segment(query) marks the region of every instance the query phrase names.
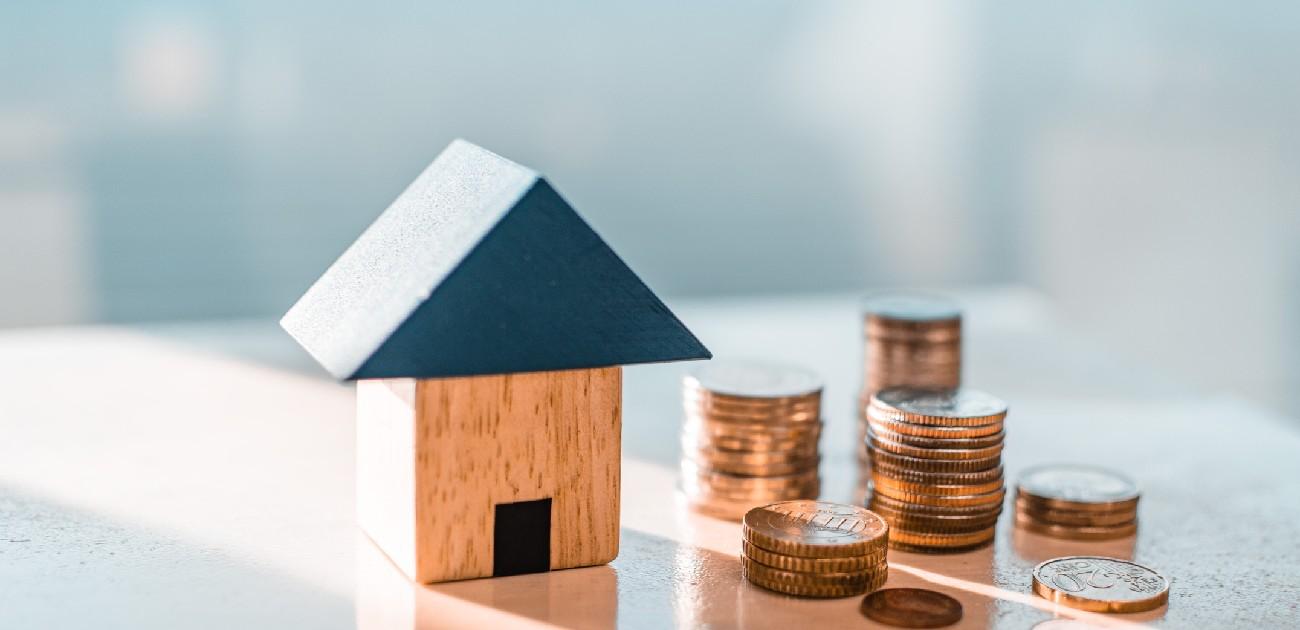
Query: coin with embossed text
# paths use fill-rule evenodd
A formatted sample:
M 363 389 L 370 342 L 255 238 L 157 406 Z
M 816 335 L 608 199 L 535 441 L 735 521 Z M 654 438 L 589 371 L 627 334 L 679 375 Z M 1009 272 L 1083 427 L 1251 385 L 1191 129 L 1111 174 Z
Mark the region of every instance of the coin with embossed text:
M 881 517 L 863 507 L 810 500 L 780 502 L 751 510 L 743 517 L 743 530 L 744 539 L 761 548 L 785 555 L 822 558 L 864 555 L 883 548 L 887 543 L 889 527 Z
M 1168 602 L 1170 582 L 1154 570 L 1126 560 L 1096 556 L 1071 556 L 1047 560 L 1033 569 L 1032 586 L 1034 593 L 1046 599 L 1069 607 L 1092 612 L 1121 613 L 1139 612 L 1158 608 Z

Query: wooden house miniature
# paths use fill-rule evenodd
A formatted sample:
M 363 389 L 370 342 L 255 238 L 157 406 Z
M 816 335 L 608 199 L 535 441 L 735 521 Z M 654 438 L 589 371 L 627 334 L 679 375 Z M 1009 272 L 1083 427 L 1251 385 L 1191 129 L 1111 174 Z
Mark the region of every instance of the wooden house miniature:
M 607 563 L 618 554 L 622 364 L 709 358 L 709 352 L 538 173 L 459 139 L 451 144 L 343 254 L 286 314 L 281 325 L 336 378 L 357 381 L 357 507 L 360 526 L 408 576 L 423 583 L 534 572 Z

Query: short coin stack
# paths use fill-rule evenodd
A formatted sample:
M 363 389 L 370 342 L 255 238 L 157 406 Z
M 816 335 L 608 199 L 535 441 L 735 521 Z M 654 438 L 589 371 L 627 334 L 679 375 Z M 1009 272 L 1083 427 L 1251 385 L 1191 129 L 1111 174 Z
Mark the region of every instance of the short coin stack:
M 890 528 L 883 519 L 862 507 L 817 501 L 803 500 L 782 502 L 752 509 L 743 518 L 742 571 L 749 581 L 763 588 L 791 595 L 810 597 L 844 597 L 862 594 L 880 588 L 888 578 L 887 549 Z
M 1018 479 L 1016 493 L 1016 523 L 1018 528 L 1053 537 L 1080 540 L 1106 540 L 1126 537 L 1135 534 L 1137 527 L 1137 506 L 1140 495 L 1137 485 L 1119 473 L 1091 466 L 1066 464 L 1037 467 L 1026 470 Z
M 814 373 L 802 369 L 767 363 L 743 361 L 713 361 L 696 369 L 684 379 L 685 420 L 682 436 L 682 489 L 692 507 L 698 512 L 737 521 L 751 508 L 784 500 L 816 498 L 820 492 L 819 465 L 820 410 L 822 382 Z
M 992 396 L 972 390 L 935 391 L 895 388 L 876 392 L 865 411 L 869 426 L 866 447 L 870 468 L 869 508 L 890 522 L 890 547 L 911 551 L 940 552 L 959 551 L 979 547 L 993 540 L 1005 492 L 1001 460 L 1007 404 Z
M 859 418 L 859 443 L 864 445 L 866 436 L 865 408 L 872 394 L 883 389 L 901 387 L 936 390 L 956 389 L 960 384 L 961 368 L 961 312 L 954 302 L 934 296 L 900 294 L 871 297 L 864 302 L 864 377 Z M 866 451 L 859 449 L 859 460 L 865 464 Z

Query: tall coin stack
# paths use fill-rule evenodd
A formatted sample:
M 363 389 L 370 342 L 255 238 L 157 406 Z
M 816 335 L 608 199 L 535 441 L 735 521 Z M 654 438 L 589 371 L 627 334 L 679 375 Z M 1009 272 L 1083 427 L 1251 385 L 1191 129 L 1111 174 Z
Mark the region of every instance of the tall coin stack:
M 1016 524 L 1018 528 L 1053 537 L 1080 540 L 1109 540 L 1133 535 L 1137 528 L 1137 505 L 1141 494 L 1136 484 L 1121 474 L 1106 469 L 1083 465 L 1063 464 L 1037 467 L 1024 471 L 1017 481 L 1016 498 Z
M 685 415 L 682 436 L 682 489 L 694 510 L 729 520 L 740 520 L 750 508 L 786 500 L 816 498 L 821 490 L 818 472 L 822 381 L 816 374 L 802 369 L 768 363 L 714 360 L 697 368 L 683 380 Z
M 865 413 L 868 425 L 866 448 L 871 471 L 868 506 L 891 524 L 890 546 L 901 550 L 935 552 L 959 551 L 979 547 L 993 540 L 1005 493 L 1001 456 L 1007 405 L 993 396 L 968 389 L 940 391 L 895 388 L 879 391 L 871 398 Z
M 742 572 L 750 582 L 767 589 L 791 595 L 810 597 L 845 597 L 879 589 L 889 577 L 886 557 L 889 527 L 883 519 L 862 507 L 817 501 L 789 501 L 752 509 L 743 516 Z
M 865 409 L 872 394 L 885 388 L 908 387 L 934 390 L 955 389 L 960 385 L 961 367 L 961 312 L 955 303 L 940 297 L 902 294 L 869 298 L 863 304 L 865 352 L 864 380 L 859 411 L 859 462 L 865 464 L 865 443 L 867 428 Z

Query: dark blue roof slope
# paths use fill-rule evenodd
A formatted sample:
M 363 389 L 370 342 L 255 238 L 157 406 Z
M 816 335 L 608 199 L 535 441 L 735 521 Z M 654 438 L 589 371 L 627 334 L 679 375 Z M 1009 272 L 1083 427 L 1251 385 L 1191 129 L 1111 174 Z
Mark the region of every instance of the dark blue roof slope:
M 451 144 L 294 306 L 282 320 L 282 326 L 337 378 L 438 377 L 566 369 L 709 358 L 708 351 L 544 179 L 534 172 L 469 143 L 460 140 Z

